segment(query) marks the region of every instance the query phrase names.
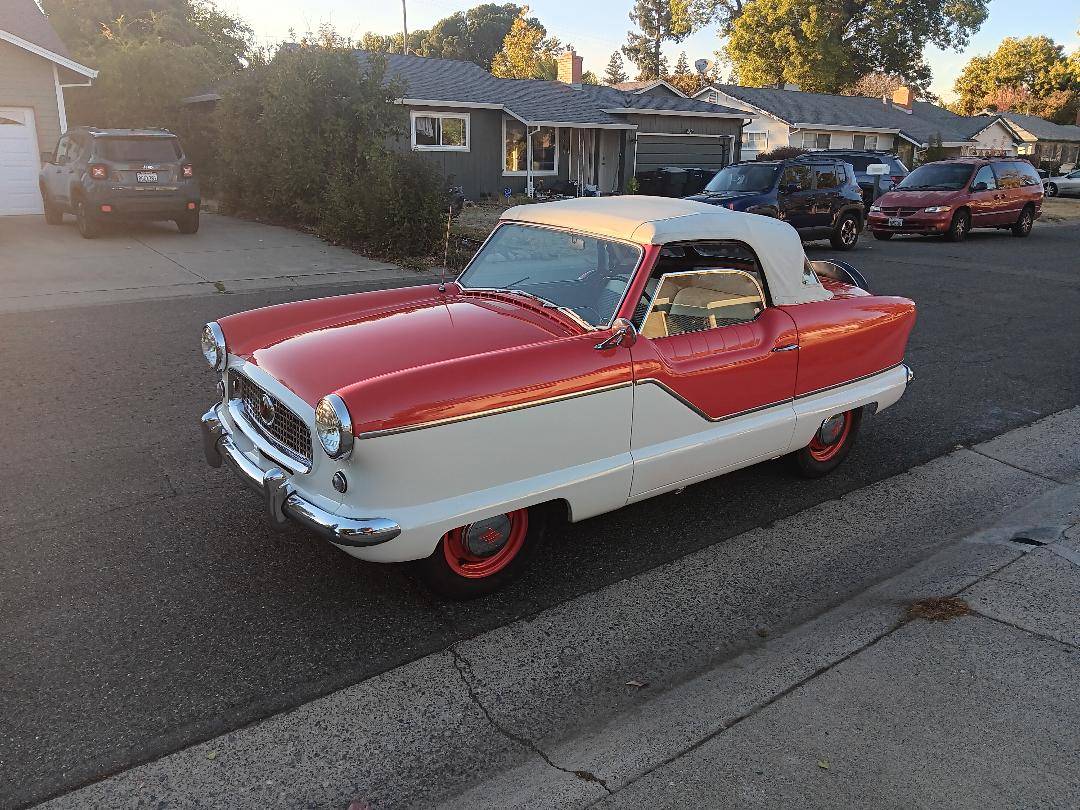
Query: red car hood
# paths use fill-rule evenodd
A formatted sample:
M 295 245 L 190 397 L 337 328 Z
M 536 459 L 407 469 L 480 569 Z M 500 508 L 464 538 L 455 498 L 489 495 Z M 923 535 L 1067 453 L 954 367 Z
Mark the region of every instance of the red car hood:
M 891 191 L 886 193 L 874 203 L 880 207 L 921 208 L 942 205 L 949 205 L 959 201 L 966 196 L 964 190 L 938 191 Z
M 451 285 L 444 294 L 428 286 L 286 304 L 232 316 L 220 320 L 230 351 L 257 365 L 313 406 L 325 395 L 365 380 L 402 370 L 547 341 L 582 331 L 562 315 L 510 296 L 463 294 Z

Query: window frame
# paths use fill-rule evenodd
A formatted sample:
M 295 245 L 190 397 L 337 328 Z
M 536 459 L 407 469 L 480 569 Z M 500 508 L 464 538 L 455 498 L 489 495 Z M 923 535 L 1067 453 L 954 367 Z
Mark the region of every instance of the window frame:
M 875 133 L 857 133 L 853 135 L 853 151 L 878 151 L 878 135 Z M 855 138 L 863 138 L 863 146 L 860 147 L 855 145 Z M 867 145 L 871 138 L 873 145 Z
M 988 187 L 985 191 L 993 191 L 998 190 L 998 176 L 992 164 L 985 164 L 976 170 L 969 180 L 968 186 L 969 190 L 975 193 L 974 187 L 979 181 L 979 176 L 985 171 L 989 171 L 991 177 L 993 181 L 993 185 Z
M 556 126 L 537 126 L 537 132 L 531 135 L 538 134 L 541 129 L 552 129 L 554 136 L 554 154 L 553 169 L 549 170 L 545 169 L 523 170 L 510 170 L 506 168 L 507 162 L 506 145 L 507 123 L 511 120 L 525 128 L 526 139 L 530 138 L 529 125 L 504 115 L 502 121 L 501 155 L 502 159 L 502 177 L 524 177 L 529 175 L 533 177 L 548 176 L 557 176 L 559 172 L 560 128 Z
M 769 300 L 761 283 L 749 272 L 735 268 L 703 268 L 690 270 L 679 270 L 662 274 L 659 278 L 655 293 L 650 297 L 649 304 L 641 320 L 640 325 L 635 327 L 639 333 L 643 333 L 645 326 L 654 310 L 659 294 L 668 278 L 676 277 L 705 275 L 710 274 L 735 274 L 744 276 L 751 281 L 758 292 L 762 304 L 761 310 L 754 318 L 734 324 L 711 327 L 697 331 L 702 332 L 755 322 L 770 306 Z M 676 335 L 669 334 L 656 338 L 643 338 L 650 340 L 660 340 L 696 332 L 683 332 Z
M 766 131 L 749 131 L 743 130 L 740 136 L 740 149 L 747 151 L 768 151 L 768 137 L 769 133 Z M 749 136 L 759 136 L 762 142 L 760 146 L 752 146 Z
M 466 112 L 447 112 L 432 110 L 422 110 L 412 109 L 410 113 L 410 132 L 412 149 L 416 151 L 459 152 L 471 152 L 471 114 Z M 417 137 L 416 120 L 420 117 L 439 119 L 439 135 L 441 141 L 442 133 L 442 119 L 455 119 L 464 121 L 465 145 L 423 144 L 417 144 Z

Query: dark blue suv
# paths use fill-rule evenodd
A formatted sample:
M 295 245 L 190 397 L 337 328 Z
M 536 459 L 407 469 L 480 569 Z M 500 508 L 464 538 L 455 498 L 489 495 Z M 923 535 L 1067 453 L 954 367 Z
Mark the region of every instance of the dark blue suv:
M 851 165 L 839 160 L 828 158 L 816 158 L 811 154 L 792 160 L 751 162 L 734 164 L 719 171 L 701 193 L 688 198 L 736 210 L 783 219 L 795 227 L 804 241 L 828 238 L 836 249 L 849 250 L 855 247 L 865 222 L 863 197 Z

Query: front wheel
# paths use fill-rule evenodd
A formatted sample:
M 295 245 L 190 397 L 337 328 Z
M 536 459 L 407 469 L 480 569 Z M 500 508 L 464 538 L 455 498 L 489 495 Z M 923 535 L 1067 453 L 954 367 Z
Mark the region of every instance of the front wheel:
M 971 223 L 969 215 L 964 211 L 959 211 L 954 216 L 950 224 L 949 230 L 946 232 L 945 237 L 948 241 L 955 242 L 960 242 L 965 239 L 971 227 Z
M 1030 206 L 1026 206 L 1022 211 L 1019 218 L 1011 227 L 1011 232 L 1014 237 L 1025 238 L 1031 233 L 1034 221 L 1034 211 Z
M 1057 186 L 1053 183 L 1047 183 L 1044 187 L 1045 196 L 1050 197 L 1054 197 L 1058 196 L 1059 191 Z
M 857 217 L 848 213 L 842 217 L 835 227 L 830 239 L 832 246 L 838 250 L 851 250 L 856 246 L 859 236 L 859 225 Z
M 791 458 L 800 474 L 808 478 L 816 478 L 824 476 L 840 465 L 850 452 L 861 424 L 863 408 L 857 409 L 834 415 L 823 422 L 808 445 L 792 454 Z
M 415 570 L 429 588 L 443 597 L 456 600 L 474 599 L 494 592 L 519 576 L 526 568 L 531 557 L 542 540 L 544 532 L 544 517 L 535 509 L 521 509 L 487 518 L 452 530 L 444 535 L 432 555 L 415 563 Z

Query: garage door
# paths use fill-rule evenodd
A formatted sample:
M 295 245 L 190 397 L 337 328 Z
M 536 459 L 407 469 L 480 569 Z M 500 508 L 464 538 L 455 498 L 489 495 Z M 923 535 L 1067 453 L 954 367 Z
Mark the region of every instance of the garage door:
M 730 162 L 730 136 L 668 135 L 651 135 L 639 133 L 637 141 L 637 158 L 636 171 L 640 173 L 668 166 L 688 168 L 698 167 L 708 169 L 720 169 Z
M 42 208 L 38 182 L 40 163 L 38 146 L 32 108 L 0 108 L 0 215 L 31 214 L 41 214 Z

